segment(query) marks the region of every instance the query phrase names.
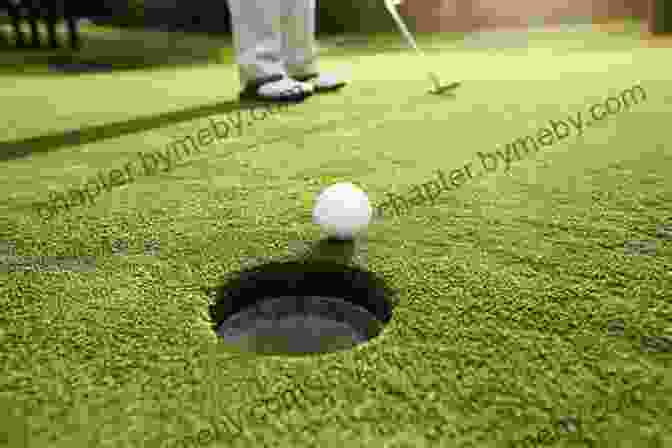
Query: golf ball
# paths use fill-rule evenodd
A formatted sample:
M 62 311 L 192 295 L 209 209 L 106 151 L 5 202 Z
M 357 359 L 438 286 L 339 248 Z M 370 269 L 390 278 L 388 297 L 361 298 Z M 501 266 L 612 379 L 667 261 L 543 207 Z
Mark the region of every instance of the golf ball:
M 350 183 L 345 182 L 332 185 L 323 190 L 317 198 L 313 213 L 313 221 L 317 224 L 331 237 L 345 240 L 352 239 L 369 225 L 372 215 L 372 209 L 368 197 L 364 191 Z

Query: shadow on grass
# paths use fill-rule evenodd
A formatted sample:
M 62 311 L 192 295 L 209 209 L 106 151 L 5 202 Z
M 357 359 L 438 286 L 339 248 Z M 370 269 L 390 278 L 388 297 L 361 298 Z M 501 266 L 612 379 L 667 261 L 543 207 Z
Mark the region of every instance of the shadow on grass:
M 0 161 L 12 160 L 38 153 L 43 153 L 67 147 L 71 147 L 93 143 L 103 140 L 146 131 L 182 122 L 219 114 L 225 114 L 233 111 L 251 108 L 255 103 L 242 103 L 236 100 L 200 106 L 178 111 L 143 117 L 127 121 L 87 127 L 79 129 L 33 137 L 21 140 L 6 142 L 0 142 Z
M 4 57 L 9 54 L 25 65 L 56 64 L 63 66 L 77 64 L 83 65 L 82 70 L 104 70 L 106 66 L 113 66 L 112 70 L 135 68 L 145 69 L 153 64 L 160 65 L 168 65 L 166 54 L 181 57 L 174 49 L 164 48 L 157 53 L 153 51 L 153 47 L 165 46 L 168 33 L 160 33 L 148 31 L 132 31 L 111 29 L 104 32 L 98 31 L 86 36 L 82 31 L 82 40 L 84 47 L 80 52 L 72 52 L 66 49 L 54 50 L 19 50 L 5 47 L 6 53 L 0 49 L 0 76 L 3 65 L 11 65 L 11 58 Z M 87 127 L 17 140 L 0 142 L 0 161 L 8 161 L 64 148 L 94 143 L 104 140 L 142 132 L 182 122 L 243 109 L 255 106 L 235 100 L 189 108 L 184 110 L 137 118 L 127 121 Z M 201 48 L 199 53 L 190 52 L 185 60 L 191 63 L 212 61 L 213 52 L 220 56 L 225 54 L 226 39 L 206 36 L 191 36 L 177 33 L 172 37 L 183 50 L 196 47 L 199 40 L 208 48 Z M 361 35 L 355 45 L 360 45 L 357 53 L 379 53 L 385 50 L 384 45 L 395 40 L 386 35 L 386 42 L 373 42 L 378 48 L 367 48 L 365 39 Z M 341 49 L 351 55 L 354 49 L 350 46 Z M 107 39 L 109 45 L 106 52 L 101 45 Z M 392 52 L 399 52 L 400 48 L 387 48 Z M 61 72 L 56 76 L 64 76 Z

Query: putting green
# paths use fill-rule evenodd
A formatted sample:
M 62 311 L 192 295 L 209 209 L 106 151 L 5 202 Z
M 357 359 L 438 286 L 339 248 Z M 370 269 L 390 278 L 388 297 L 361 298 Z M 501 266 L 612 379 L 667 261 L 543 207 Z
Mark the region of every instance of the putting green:
M 672 444 L 672 363 L 672 234 L 669 126 L 672 90 L 663 62 L 671 60 L 670 46 L 646 44 L 637 31 L 529 34 L 529 47 L 499 45 L 492 49 L 464 45 L 453 35 L 420 36 L 417 44 L 429 54 L 425 62 L 400 47 L 400 36 L 373 39 L 370 46 L 328 48 L 321 60 L 322 71 L 344 73 L 353 82 L 337 94 L 320 95 L 261 120 L 242 112 L 243 132 L 189 155 L 170 169 L 100 193 L 92 205 L 74 207 L 45 222 L 38 217 L 34 204 L 125 164 L 209 125 L 237 114 L 238 80 L 235 65 L 197 65 L 182 60 L 135 70 L 74 76 L 50 73 L 36 60 L 34 73 L 11 74 L 7 65 L 0 75 L 3 124 L 0 130 L 0 240 L 6 241 L 4 266 L 12 265 L 8 257 L 96 257 L 94 270 L 0 272 L 0 409 L 2 446 L 59 447 L 450 447 L 553 446 L 664 447 Z M 382 277 L 397 293 L 393 317 L 379 336 L 350 350 L 306 357 L 258 356 L 225 349 L 212 328 L 205 288 L 215 287 L 244 266 L 304 256 L 306 247 L 323 237 L 311 221 L 312 201 L 323 187 L 343 180 L 359 184 L 376 205 L 435 179 L 439 169 L 447 175 L 469 164 L 476 174 L 430 202 L 417 200 L 407 213 L 377 220 L 354 249 L 353 263 Z M 534 152 L 485 171 L 482 158 L 526 136 L 581 112 L 586 119 L 593 104 L 616 107 L 611 97 L 621 101 L 619 110 Z M 452 96 L 429 95 L 425 70 L 438 72 L 444 82 L 463 81 Z M 622 93 L 639 85 L 647 96 L 625 107 Z M 205 60 L 226 44 L 210 38 Z M 112 251 L 113 240 L 128 243 L 127 253 Z M 123 60 L 124 48 L 117 48 L 111 59 Z

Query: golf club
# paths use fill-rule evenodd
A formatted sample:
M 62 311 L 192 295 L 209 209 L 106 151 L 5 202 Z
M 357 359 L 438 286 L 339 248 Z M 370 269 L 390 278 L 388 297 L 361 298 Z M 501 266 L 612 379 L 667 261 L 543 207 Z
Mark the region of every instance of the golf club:
M 401 17 L 396 9 L 396 6 L 401 4 L 403 0 L 385 0 L 385 5 L 389 12 L 392 16 L 400 30 L 409 44 L 418 54 L 424 58 L 425 54 L 419 49 L 412 35 L 408 30 Z M 458 81 L 445 85 L 443 85 L 439 78 L 435 73 L 430 71 L 428 75 L 434 86 L 434 88 L 428 93 L 437 94 L 441 94 L 447 91 L 454 89 L 462 83 Z

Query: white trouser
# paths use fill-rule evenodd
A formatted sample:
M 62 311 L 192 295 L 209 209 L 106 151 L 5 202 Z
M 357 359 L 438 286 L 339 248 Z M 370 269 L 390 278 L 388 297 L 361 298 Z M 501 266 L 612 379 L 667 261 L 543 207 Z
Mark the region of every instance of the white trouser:
M 243 88 L 250 82 L 266 78 L 273 75 L 293 76 L 317 73 L 317 49 L 315 39 L 316 0 L 227 0 L 230 8 L 234 46 L 236 51 L 236 61 L 239 67 L 240 81 Z

